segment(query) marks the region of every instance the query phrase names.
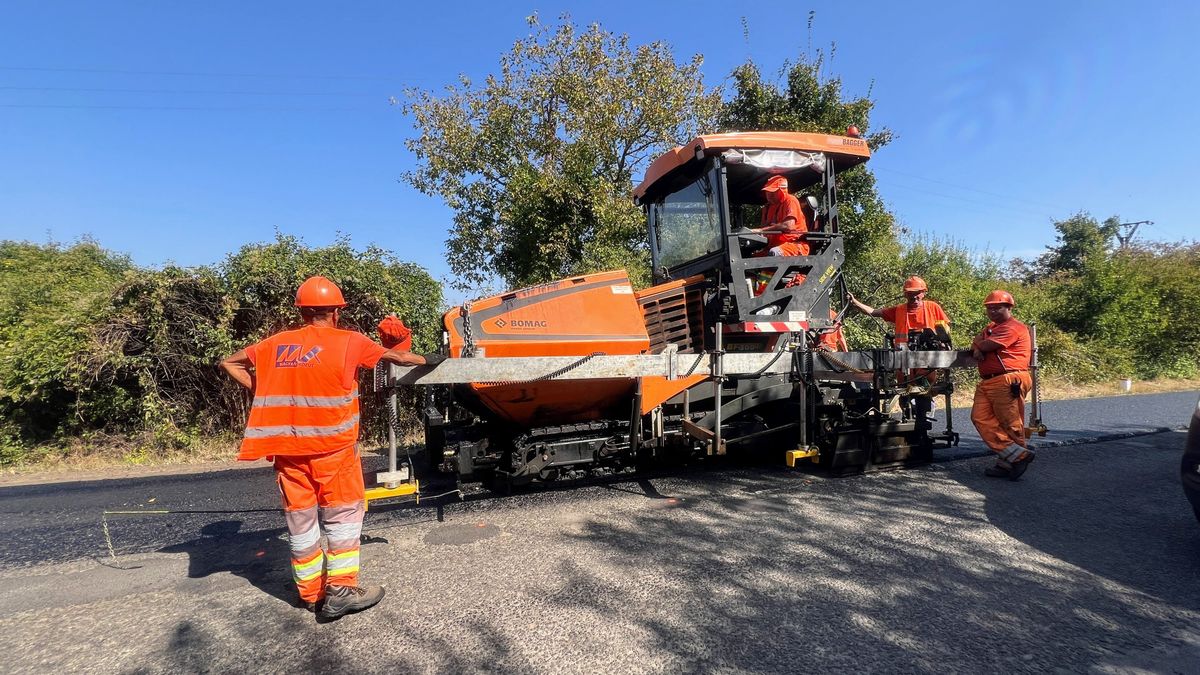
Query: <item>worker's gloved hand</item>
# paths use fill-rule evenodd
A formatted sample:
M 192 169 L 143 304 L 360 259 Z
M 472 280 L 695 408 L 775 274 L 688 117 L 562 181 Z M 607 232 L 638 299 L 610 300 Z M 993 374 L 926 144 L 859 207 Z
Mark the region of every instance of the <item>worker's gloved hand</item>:
M 381 342 L 385 348 L 403 351 L 411 351 L 411 331 L 400 319 L 393 315 L 388 315 L 378 325 L 378 330 Z
M 1020 382 L 1014 382 L 1010 384 L 1010 393 L 1014 399 L 1021 397 L 1021 386 Z
M 447 359 L 444 355 L 437 353 L 428 353 L 420 355 L 425 359 L 426 365 L 436 366 Z

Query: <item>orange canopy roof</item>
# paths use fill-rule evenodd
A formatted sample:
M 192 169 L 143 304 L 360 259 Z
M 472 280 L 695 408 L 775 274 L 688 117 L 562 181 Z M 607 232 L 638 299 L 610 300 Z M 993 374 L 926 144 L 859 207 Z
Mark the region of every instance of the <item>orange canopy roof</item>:
M 702 135 L 684 146 L 675 148 L 656 159 L 647 170 L 643 180 L 634 191 L 634 196 L 639 199 L 645 195 L 653 184 L 674 170 L 691 162 L 731 149 L 776 149 L 821 152 L 833 156 L 838 170 L 844 170 L 866 161 L 871 155 L 865 139 L 838 135 L 802 132 L 773 132 L 757 131 Z

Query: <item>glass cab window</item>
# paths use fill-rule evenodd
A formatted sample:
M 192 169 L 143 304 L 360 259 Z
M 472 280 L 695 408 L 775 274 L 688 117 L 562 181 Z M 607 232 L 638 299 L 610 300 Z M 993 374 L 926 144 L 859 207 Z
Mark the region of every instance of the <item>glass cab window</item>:
M 710 173 L 701 176 L 698 180 L 667 196 L 650 207 L 655 236 L 656 266 L 670 268 L 721 249 L 722 245 L 719 209 L 714 191 L 714 183 Z

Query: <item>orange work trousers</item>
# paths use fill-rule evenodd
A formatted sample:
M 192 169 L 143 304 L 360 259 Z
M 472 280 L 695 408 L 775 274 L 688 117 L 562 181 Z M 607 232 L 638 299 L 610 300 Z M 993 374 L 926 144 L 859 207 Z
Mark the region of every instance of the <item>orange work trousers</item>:
M 290 457 L 276 456 L 274 464 L 287 524 L 294 579 L 302 600 L 316 601 L 324 597 L 325 586 L 357 586 L 359 567 L 359 548 L 364 511 L 364 482 L 359 454 L 355 445 L 345 449 L 322 455 Z M 321 543 L 322 531 L 326 537 L 329 551 L 323 550 Z
M 1007 373 L 979 381 L 976 388 L 971 415 L 972 421 L 985 444 L 1003 460 L 1010 463 L 1028 452 L 1025 434 L 1025 397 L 1033 386 L 1029 371 Z M 1012 388 L 1014 383 L 1019 386 L 1019 395 L 1014 397 Z

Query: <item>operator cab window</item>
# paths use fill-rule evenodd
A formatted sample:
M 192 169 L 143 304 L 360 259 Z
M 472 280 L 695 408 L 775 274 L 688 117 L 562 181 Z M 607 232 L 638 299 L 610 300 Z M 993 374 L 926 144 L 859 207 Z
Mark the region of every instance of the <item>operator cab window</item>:
M 657 266 L 669 268 L 722 249 L 720 219 L 710 174 L 705 174 L 696 181 L 651 206 L 658 256 Z

